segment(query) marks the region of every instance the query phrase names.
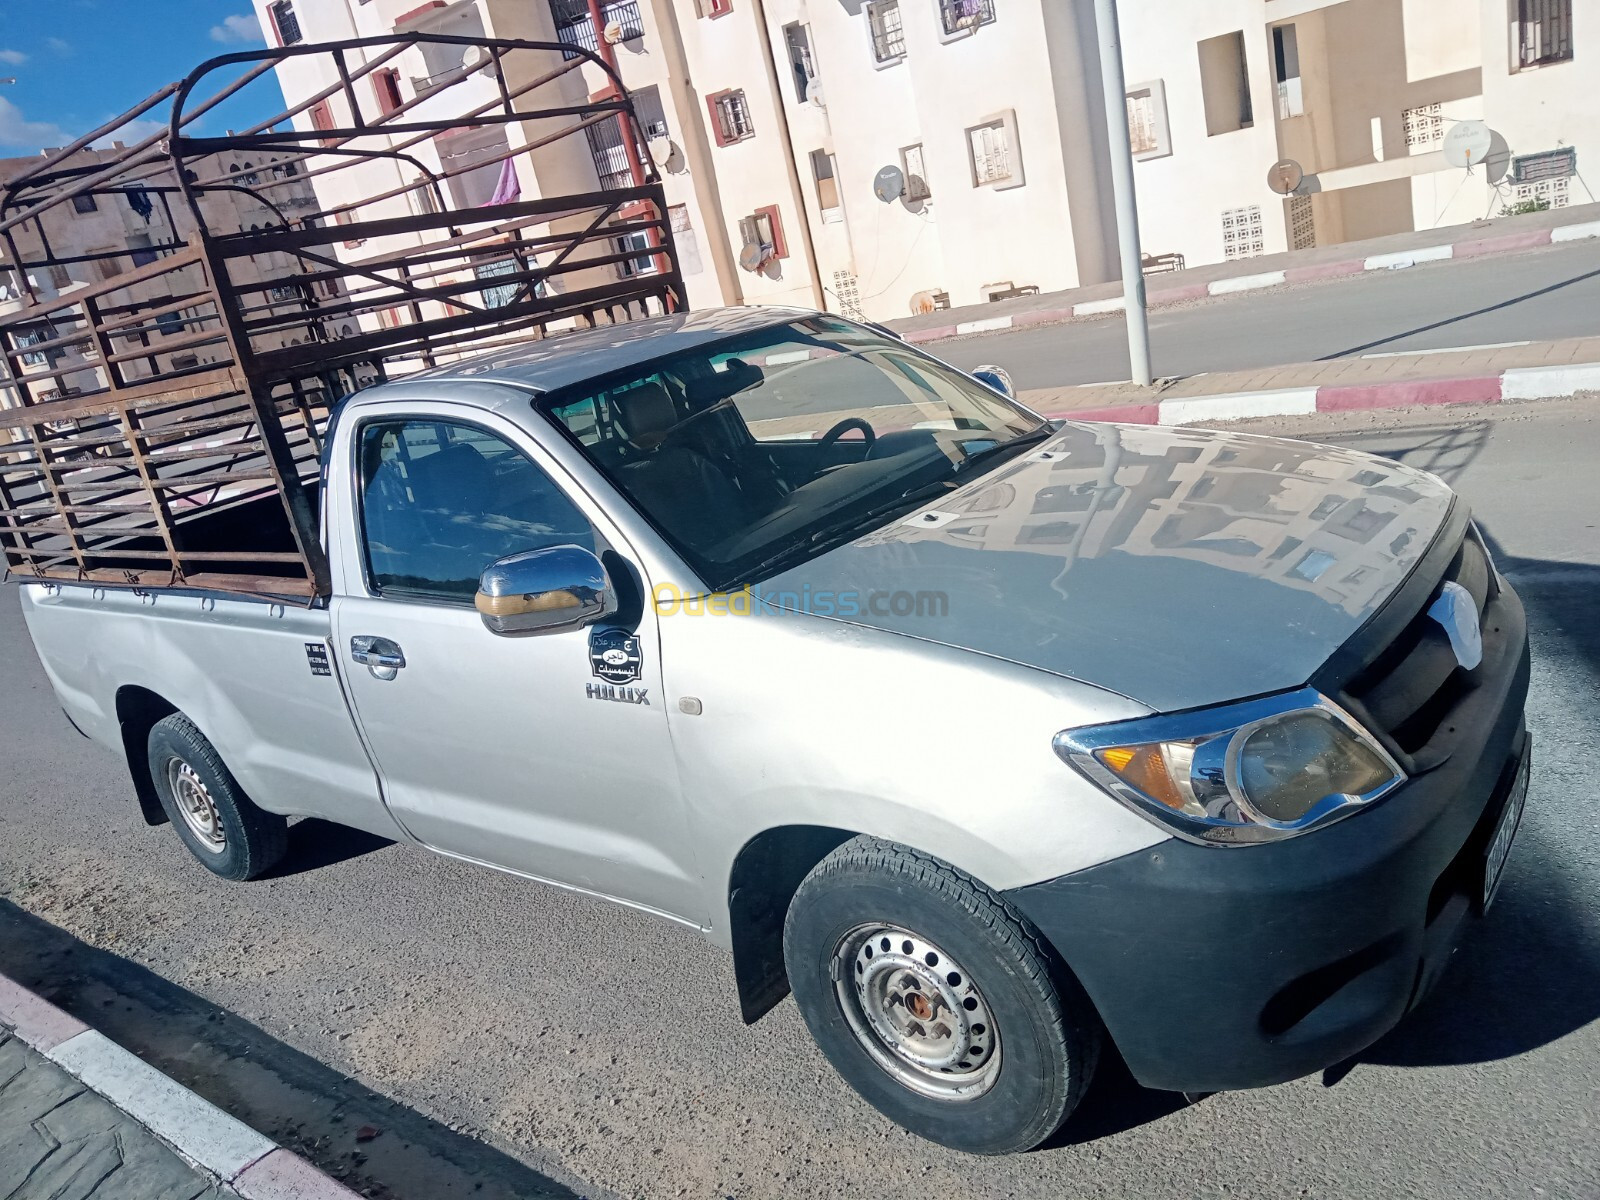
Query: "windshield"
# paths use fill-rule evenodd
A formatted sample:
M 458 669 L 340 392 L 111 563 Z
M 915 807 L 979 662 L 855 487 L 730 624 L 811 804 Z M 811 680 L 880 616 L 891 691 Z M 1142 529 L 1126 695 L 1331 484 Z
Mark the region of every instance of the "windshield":
M 1004 460 L 1047 434 L 1049 426 L 979 383 L 905 345 L 840 319 L 819 316 L 732 337 L 541 398 L 540 407 L 570 434 L 598 467 L 669 540 L 714 591 L 758 582 L 881 525 L 937 495 L 979 468 Z

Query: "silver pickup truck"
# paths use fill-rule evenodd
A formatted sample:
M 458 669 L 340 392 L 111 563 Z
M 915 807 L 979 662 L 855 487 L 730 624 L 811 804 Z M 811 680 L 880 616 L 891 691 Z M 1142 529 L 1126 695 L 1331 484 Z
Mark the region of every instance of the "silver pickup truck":
M 1020 1151 L 1048 1139 L 1080 1101 L 1108 1038 L 1145 1086 L 1191 1092 L 1272 1085 L 1345 1060 L 1391 1029 L 1433 984 L 1464 921 L 1491 903 L 1526 795 L 1528 651 L 1523 612 L 1457 497 L 1434 476 L 1363 454 L 1254 436 L 1044 420 L 1005 393 L 878 332 L 831 315 L 739 308 L 672 316 L 537 341 L 365 390 L 341 403 L 327 439 L 317 501 L 332 593 L 306 604 L 195 590 L 26 581 L 22 604 L 43 664 L 73 725 L 126 759 L 147 822 L 168 821 L 205 868 L 239 881 L 269 872 L 286 851 L 288 818 L 310 815 L 645 910 L 694 928 L 733 953 L 744 1017 L 754 1022 L 791 991 L 818 1044 L 843 1077 L 887 1116 L 930 1139 L 978 1154 Z

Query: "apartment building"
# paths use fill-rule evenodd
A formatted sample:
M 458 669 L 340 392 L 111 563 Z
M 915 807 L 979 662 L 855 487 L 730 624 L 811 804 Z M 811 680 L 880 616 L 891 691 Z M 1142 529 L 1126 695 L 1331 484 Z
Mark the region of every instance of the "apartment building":
M 202 369 L 219 355 L 220 326 L 215 315 L 181 303 L 203 286 L 197 265 L 168 272 L 137 274 L 186 246 L 197 228 L 170 167 L 153 162 L 141 178 L 118 178 L 102 188 L 49 208 L 11 230 L 0 252 L 0 316 L 61 300 L 62 306 L 18 333 L 11 372 L 0 363 L 0 407 L 17 406 L 26 387 L 30 404 L 102 388 L 98 354 L 89 341 L 63 341 L 82 327 L 76 304 L 85 288 L 97 287 L 96 307 L 121 330 L 110 340 L 129 377 Z M 199 203 L 209 228 L 244 232 L 274 224 L 316 205 L 312 188 L 290 156 L 268 152 L 211 154 L 194 161 L 195 180 L 204 187 Z M 84 149 L 58 165 L 54 172 L 86 174 L 122 160 L 126 151 L 119 141 L 107 149 Z M 247 263 L 240 279 L 266 282 L 293 270 L 285 256 L 261 253 Z M 281 287 L 265 296 L 264 308 L 287 315 L 303 311 L 301 296 L 293 287 Z M 0 191 L 37 167 L 40 157 L 0 159 Z M 58 189 L 16 188 L 8 206 L 12 214 Z M 297 334 L 287 325 L 279 341 L 286 346 Z M 127 285 L 107 287 L 126 275 Z
M 1119 270 L 1093 6 L 1052 0 L 613 0 L 601 3 L 598 32 L 584 0 L 255 0 L 268 39 L 330 40 L 416 30 L 523 38 L 610 49 L 646 129 L 639 153 L 661 172 L 691 304 L 796 303 L 874 319 L 1116 279 Z M 1120 4 L 1129 119 L 1147 270 L 1173 269 L 1479 219 L 1523 206 L 1587 201 L 1577 149 L 1596 143 L 1600 115 L 1580 64 L 1591 39 L 1600 46 L 1600 0 L 1202 0 L 1189 4 L 1126 0 Z M 607 122 L 586 139 L 514 158 L 523 196 L 628 182 L 628 155 L 619 128 Z M 389 73 L 394 103 L 424 93 L 442 48 L 420 47 Z M 505 149 L 503 129 L 463 130 L 453 145 L 425 148 L 442 168 Z M 1451 164 L 1443 144 L 1454 127 L 1484 123 L 1492 148 L 1470 169 Z M 328 88 L 307 59 L 278 68 L 290 103 Z M 465 208 L 495 188 L 496 170 L 451 180 L 454 203 Z M 1268 173 L 1283 158 L 1298 162 L 1305 179 L 1290 197 L 1273 190 Z M 651 271 L 648 247 L 637 233 L 617 244 L 640 254 L 610 270 Z M 588 64 L 560 85 L 599 94 L 608 81 Z M 373 178 L 369 195 L 381 195 L 406 181 Z

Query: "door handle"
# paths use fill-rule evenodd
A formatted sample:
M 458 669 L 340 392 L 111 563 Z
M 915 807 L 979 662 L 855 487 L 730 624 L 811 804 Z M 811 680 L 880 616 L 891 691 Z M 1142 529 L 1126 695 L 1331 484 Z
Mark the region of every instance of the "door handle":
M 374 675 L 381 679 L 393 679 L 399 670 L 407 665 L 401 646 L 389 639 L 375 636 L 362 635 L 351 637 L 351 657 L 354 662 L 368 666 Z

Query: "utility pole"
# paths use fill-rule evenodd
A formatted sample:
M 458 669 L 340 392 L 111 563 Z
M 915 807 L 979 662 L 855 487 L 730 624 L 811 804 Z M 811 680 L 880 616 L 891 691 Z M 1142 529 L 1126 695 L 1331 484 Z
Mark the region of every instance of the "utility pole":
M 1117 219 L 1132 381 L 1141 386 L 1148 386 L 1154 381 L 1150 350 L 1145 279 L 1143 273 L 1133 162 L 1126 102 L 1126 88 L 1121 49 L 1116 0 L 1095 0 L 1095 7 L 1110 154 L 1112 182 Z

